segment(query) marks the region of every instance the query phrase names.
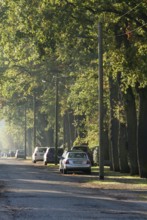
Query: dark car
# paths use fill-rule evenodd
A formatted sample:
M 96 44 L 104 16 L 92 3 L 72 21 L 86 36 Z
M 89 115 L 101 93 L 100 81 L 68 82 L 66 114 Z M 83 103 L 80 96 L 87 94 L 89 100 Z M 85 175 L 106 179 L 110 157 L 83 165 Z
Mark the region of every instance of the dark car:
M 8 153 L 8 157 L 15 157 L 15 151 L 10 150 Z
M 94 165 L 93 158 L 93 154 L 89 147 L 86 145 L 77 145 L 75 146 L 74 146 L 70 149 L 73 150 L 79 150 L 87 153 L 90 160 L 92 167 Z
M 55 152 L 56 149 L 53 147 L 48 147 L 44 155 L 44 159 L 43 162 L 44 160 L 44 165 L 47 165 L 49 163 L 55 163 L 55 154 L 56 150 Z M 62 148 L 57 148 L 57 162 L 59 162 L 59 160 L 63 153 L 64 149 Z
M 16 149 L 15 158 L 21 158 L 25 159 L 25 151 L 21 149 L 18 149 L 17 151 Z

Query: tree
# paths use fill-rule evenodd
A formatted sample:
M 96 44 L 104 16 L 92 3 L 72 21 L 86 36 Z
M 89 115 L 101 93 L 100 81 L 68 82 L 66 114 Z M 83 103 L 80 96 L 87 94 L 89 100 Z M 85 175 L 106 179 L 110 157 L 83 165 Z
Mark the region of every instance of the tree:
M 84 124 L 82 132 L 86 134 L 84 138 L 87 142 L 94 144 L 98 142 L 97 133 L 97 117 L 98 113 L 97 106 L 97 23 L 101 18 L 104 23 L 104 70 L 106 77 L 112 77 L 116 82 L 119 73 L 121 72 L 121 80 L 119 87 L 124 97 L 127 95 L 129 90 L 132 90 L 134 97 L 134 108 L 132 108 L 135 117 L 135 104 L 139 102 L 135 90 L 137 86 L 139 95 L 140 106 L 145 106 L 141 104 L 146 102 L 145 90 L 147 81 L 146 74 L 146 12 L 146 4 L 145 0 L 126 1 L 122 0 L 118 2 L 111 1 L 107 2 L 95 1 L 64 0 L 48 1 L 44 0 L 35 2 L 27 0 L 14 1 L 14 0 L 1 1 L 1 15 L 0 22 L 1 38 L 0 45 L 3 52 L 2 56 L 3 60 L 2 68 L 7 66 L 9 70 L 5 75 L 7 82 L 3 83 L 2 96 L 11 101 L 14 94 L 16 99 L 20 96 L 32 97 L 34 90 L 38 90 L 37 98 L 40 105 L 38 109 L 38 115 L 42 118 L 46 117 L 46 129 L 53 129 L 54 123 L 54 106 L 55 102 L 54 97 L 54 76 L 58 75 L 62 79 L 59 81 L 65 83 L 61 76 L 65 75 L 71 79 L 66 82 L 67 89 L 60 86 L 59 98 L 60 102 L 60 134 L 62 134 L 62 119 L 63 115 L 72 110 L 74 116 L 84 116 Z M 142 149 L 141 136 L 145 127 L 141 125 L 142 116 L 139 117 L 138 140 L 139 166 L 141 171 L 146 164 L 141 163 L 145 146 Z M 127 121 L 129 131 L 135 129 L 136 118 L 131 126 L 132 117 L 128 116 Z M 129 143 L 134 143 L 131 133 L 127 131 Z M 126 107 L 126 113 L 131 112 L 130 102 Z M 141 111 L 147 108 L 139 108 L 139 115 L 145 115 Z M 121 132 L 119 131 L 115 138 L 119 141 Z M 11 90 L 9 95 L 6 91 L 10 84 Z M 109 126 L 108 117 L 106 114 L 105 123 Z M 43 131 L 39 130 L 38 133 L 41 139 Z M 105 108 L 109 110 L 108 99 Z M 132 175 L 136 172 L 131 168 Z M 145 170 L 141 176 L 146 175 Z M 109 89 L 105 86 L 106 93 Z M 10 78 L 10 70 L 13 72 Z M 28 113 L 31 122 L 31 114 Z M 117 118 L 119 126 L 120 124 L 119 118 Z M 105 94 L 106 100 L 109 95 Z M 112 119 L 116 120 L 115 115 Z M 136 156 L 134 159 L 136 165 Z M 14 83 L 10 82 L 14 79 Z M 136 151 L 136 147 L 132 150 Z
M 145 156 L 147 152 L 146 141 L 147 138 L 146 137 L 147 119 L 146 120 L 147 103 L 147 87 L 144 88 L 139 90 L 139 116 L 138 133 L 138 151 L 139 167 L 139 171 L 140 177 L 146 178 L 147 176 L 147 163 L 146 158 Z

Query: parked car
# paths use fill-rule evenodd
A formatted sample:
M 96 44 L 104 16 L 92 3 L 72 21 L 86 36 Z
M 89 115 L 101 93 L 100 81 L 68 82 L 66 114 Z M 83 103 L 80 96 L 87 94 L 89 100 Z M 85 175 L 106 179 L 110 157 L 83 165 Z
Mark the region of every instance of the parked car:
M 92 167 L 94 165 L 93 158 L 93 154 L 90 148 L 86 145 L 77 145 L 75 146 L 74 146 L 70 149 L 73 150 L 79 150 L 87 153 L 90 160 Z
M 25 151 L 21 149 L 17 149 L 15 154 L 15 158 L 21 158 L 25 159 Z
M 47 165 L 49 163 L 55 163 L 55 154 L 56 150 L 55 152 L 56 149 L 53 147 L 48 147 L 44 155 L 44 165 Z M 59 160 L 63 153 L 64 149 L 62 148 L 57 148 L 57 162 L 59 162 Z
M 85 172 L 89 174 L 91 174 L 91 163 L 87 154 L 88 153 L 86 153 L 82 151 L 76 151 L 78 150 L 74 151 L 73 150 L 71 151 L 65 151 L 62 156 L 59 162 L 59 171 L 65 174 L 69 171 L 80 171 Z
M 46 151 L 47 147 L 36 147 L 34 150 L 33 154 L 32 155 L 32 162 L 35 163 L 38 161 L 43 161 L 44 154 Z
M 13 150 L 14 151 L 10 150 L 9 149 L 8 156 L 9 157 L 15 157 L 15 153 L 17 153 Z
M 3 152 L 1 152 L 1 157 L 3 158 L 7 158 L 7 153 Z

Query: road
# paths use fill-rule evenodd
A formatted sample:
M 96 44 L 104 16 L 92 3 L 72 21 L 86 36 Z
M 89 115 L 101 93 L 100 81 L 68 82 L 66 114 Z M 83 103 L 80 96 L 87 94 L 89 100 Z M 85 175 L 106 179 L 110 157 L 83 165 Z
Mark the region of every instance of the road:
M 147 202 L 143 201 L 119 198 L 119 199 L 111 196 L 102 190 L 90 187 L 83 187 L 84 182 L 97 177 L 79 174 L 74 175 L 70 174 L 64 175 L 59 173 L 58 169 L 43 166 L 41 162 L 36 164 L 32 164 L 31 161 L 8 159 L 0 159 L 0 220 L 59 220 L 96 220 L 94 219 L 103 220 L 141 220 L 147 219 Z

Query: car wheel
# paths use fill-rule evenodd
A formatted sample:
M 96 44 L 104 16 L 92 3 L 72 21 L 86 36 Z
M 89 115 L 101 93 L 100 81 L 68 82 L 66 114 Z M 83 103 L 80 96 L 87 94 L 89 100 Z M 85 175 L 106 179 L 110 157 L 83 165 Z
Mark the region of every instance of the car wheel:
M 63 169 L 59 169 L 60 173 L 63 173 Z
M 91 169 L 90 171 L 89 169 L 85 171 L 85 173 L 90 175 L 91 173 Z
M 67 169 L 63 169 L 63 174 L 67 174 Z

